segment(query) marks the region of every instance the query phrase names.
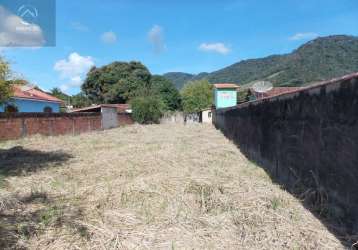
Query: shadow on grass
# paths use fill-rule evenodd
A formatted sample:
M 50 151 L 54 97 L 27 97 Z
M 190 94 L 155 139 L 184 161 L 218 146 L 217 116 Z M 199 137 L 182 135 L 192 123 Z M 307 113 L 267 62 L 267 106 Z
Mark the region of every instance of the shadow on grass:
M 60 203 L 57 202 L 49 198 L 45 192 L 33 192 L 25 197 L 6 197 L 9 199 L 16 200 L 16 202 L 10 202 L 8 206 L 0 210 L 0 249 L 27 249 L 27 240 L 34 236 L 37 236 L 43 233 L 47 228 L 55 229 L 59 229 L 66 227 L 72 232 L 82 237 L 89 238 L 90 236 L 86 227 L 76 222 L 84 217 L 81 209 Z M 7 199 L 2 197 L 3 201 Z
M 72 222 L 81 217 L 81 212 L 77 209 L 69 209 L 49 198 L 47 194 L 43 192 L 32 192 L 26 196 L 8 195 L 0 194 L 0 249 L 25 249 L 27 245 L 23 243 L 33 235 L 41 234 L 44 229 L 49 226 L 54 227 L 60 227 L 63 225 L 69 226 L 85 233 L 87 231 Z M 60 151 L 52 152 L 46 152 L 26 149 L 22 147 L 14 147 L 10 149 L 0 149 L 0 187 L 6 187 L 6 183 L 5 179 L 10 176 L 18 176 L 27 175 L 42 169 L 56 167 L 60 166 L 72 158 L 72 155 Z
M 313 174 L 312 180 L 305 179 L 305 180 L 298 178 L 294 175 L 286 173 L 278 173 L 275 168 L 273 168 L 272 164 L 264 160 L 257 160 L 257 155 L 254 156 L 244 150 L 240 150 L 248 159 L 253 164 L 263 169 L 270 177 L 272 182 L 280 185 L 280 187 L 301 201 L 302 205 L 324 224 L 327 229 L 348 249 L 358 249 L 357 243 L 358 241 L 358 236 L 357 227 L 351 218 L 354 217 L 346 207 L 346 204 L 339 204 L 335 199 L 334 201 L 330 193 L 325 186 L 320 183 Z
M 7 176 L 15 176 L 22 175 L 36 171 L 43 168 L 50 167 L 55 167 L 60 165 L 72 158 L 72 155 L 60 151 L 52 152 L 45 152 L 33 150 L 29 150 L 19 146 L 8 149 L 0 149 L 0 176 L 2 175 L 4 179 Z

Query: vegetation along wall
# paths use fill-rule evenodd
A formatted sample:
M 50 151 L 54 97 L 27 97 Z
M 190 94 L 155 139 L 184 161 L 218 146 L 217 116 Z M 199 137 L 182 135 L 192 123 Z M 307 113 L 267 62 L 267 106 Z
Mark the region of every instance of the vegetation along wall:
M 213 121 L 216 127 L 237 144 L 246 156 L 266 169 L 274 180 L 293 193 L 299 196 L 312 211 L 319 215 L 342 225 L 351 232 L 358 232 L 358 73 L 318 84 L 296 92 L 257 101 L 245 103 L 233 108 L 215 110 Z

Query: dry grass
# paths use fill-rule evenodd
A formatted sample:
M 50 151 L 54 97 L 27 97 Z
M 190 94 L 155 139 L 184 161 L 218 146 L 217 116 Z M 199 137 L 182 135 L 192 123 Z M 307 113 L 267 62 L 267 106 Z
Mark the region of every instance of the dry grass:
M 0 246 L 11 248 L 50 249 L 338 249 L 343 248 L 335 237 L 308 211 L 296 199 L 273 183 L 263 170 L 248 161 L 233 144 L 211 126 L 199 125 L 184 126 L 172 125 L 133 126 L 72 137 L 68 136 L 51 138 L 35 137 L 1 144 L 0 148 L 7 149 L 17 146 L 17 151 L 10 156 L 17 159 L 14 163 L 8 159 L 10 154 L 0 154 L 0 164 L 7 163 L 7 171 L 3 173 L 0 201 Z M 31 151 L 32 164 L 29 165 L 29 155 L 26 151 Z M 52 157 L 54 152 L 67 157 Z M 50 155 L 48 162 L 44 160 L 46 153 Z M 41 161 L 35 158 L 41 152 Z M 13 173 L 11 167 L 17 167 Z

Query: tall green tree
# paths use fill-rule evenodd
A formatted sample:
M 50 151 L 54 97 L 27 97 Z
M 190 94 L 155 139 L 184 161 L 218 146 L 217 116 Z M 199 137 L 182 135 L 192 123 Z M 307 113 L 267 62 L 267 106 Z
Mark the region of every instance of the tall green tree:
M 94 67 L 89 71 L 82 87 L 83 92 L 93 101 L 99 103 L 124 103 L 136 96 L 145 95 L 149 88 L 151 75 L 148 69 L 144 65 L 139 62 L 133 62 L 114 62 L 108 65 L 98 68 Z
M 1 58 L 0 59 L 0 104 L 4 103 L 5 102 L 11 97 L 12 93 L 11 82 L 7 80 L 10 74 L 10 69 L 9 65 L 6 61 Z
M 197 81 L 190 81 L 185 85 L 181 91 L 182 103 L 183 111 L 186 113 L 191 113 L 198 112 L 211 106 L 213 102 L 213 86 L 206 80 L 199 80 Z
M 75 108 L 80 108 L 90 106 L 93 102 L 82 92 L 79 93 L 75 95 L 71 96 L 71 105 Z
M 159 97 L 161 99 L 165 106 L 167 110 L 171 110 L 172 111 L 177 110 L 181 108 L 181 101 L 180 94 L 179 92 L 171 81 L 162 76 L 156 75 L 155 75 L 151 77 L 150 87 L 151 85 L 152 94 Z

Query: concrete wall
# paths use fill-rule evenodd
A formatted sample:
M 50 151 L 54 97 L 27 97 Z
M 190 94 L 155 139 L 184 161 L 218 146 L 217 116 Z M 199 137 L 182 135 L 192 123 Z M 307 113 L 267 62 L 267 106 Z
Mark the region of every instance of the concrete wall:
M 69 134 L 77 134 L 101 129 L 101 115 L 98 113 L 55 114 L 33 113 L 18 113 L 16 114 L 0 114 L 0 140 L 5 140 L 16 139 L 27 136 L 38 134 L 51 136 Z
M 105 129 L 115 128 L 119 126 L 117 111 L 117 108 L 115 107 L 101 107 L 102 123 L 102 128 Z
M 169 112 L 163 115 L 164 116 L 160 119 L 160 123 L 162 124 L 175 123 L 183 124 L 184 122 L 184 113 L 182 112 L 177 111 L 175 112 Z
M 350 232 L 358 233 L 358 77 L 357 73 L 352 75 L 330 81 L 293 93 L 242 104 L 237 107 L 219 110 L 215 111 L 213 119 L 216 127 L 222 130 L 225 135 L 236 143 L 247 157 L 255 161 L 269 172 L 275 181 L 283 185 L 290 191 L 305 199 L 313 211 L 328 219 L 343 225 Z
M 45 107 L 51 107 L 53 112 L 56 113 L 60 112 L 60 104 L 58 103 L 42 101 L 36 101 L 24 99 L 16 99 L 12 98 L 9 104 L 16 106 L 18 110 L 18 112 L 43 112 Z M 4 112 L 4 109 L 6 105 L 0 105 L 0 112 Z

